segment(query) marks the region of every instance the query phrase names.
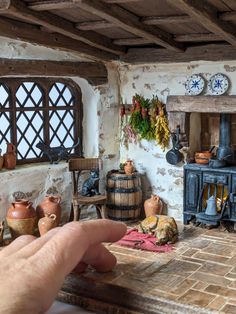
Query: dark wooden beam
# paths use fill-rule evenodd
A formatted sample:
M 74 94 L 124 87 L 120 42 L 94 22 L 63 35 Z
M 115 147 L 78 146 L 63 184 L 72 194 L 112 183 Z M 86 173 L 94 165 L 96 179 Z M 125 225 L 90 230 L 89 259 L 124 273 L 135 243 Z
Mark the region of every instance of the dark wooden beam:
M 81 22 L 76 24 L 76 27 L 81 30 L 94 30 L 108 28 L 113 27 L 115 26 L 111 23 L 107 21 L 103 20 L 99 21 L 83 22 Z
M 117 46 L 113 44 L 112 40 L 102 35 L 91 32 L 87 32 L 81 31 L 75 28 L 73 24 L 67 20 L 47 12 L 35 12 L 27 7 L 23 2 L 16 0 L 6 0 L 1 2 L 0 3 L 0 14 L 7 14 L 13 17 L 22 18 L 26 21 L 34 24 L 38 24 L 49 29 L 54 32 L 56 32 L 69 37 L 83 42 L 93 47 L 107 51 L 108 51 L 117 55 L 125 54 L 125 49 Z
M 181 23 L 188 23 L 194 20 L 189 16 L 187 15 L 171 15 L 169 16 L 157 16 L 143 17 L 141 21 L 142 21 L 142 23 L 149 25 L 160 25 L 164 24 Z
M 156 27 L 145 25 L 140 22 L 138 17 L 119 6 L 115 4 L 111 5 L 95 0 L 74 0 L 73 3 L 78 7 L 100 17 L 101 18 L 111 23 L 117 27 L 119 27 L 137 36 L 138 37 L 142 37 L 151 41 L 151 42 L 164 47 L 171 50 L 177 51 L 181 51 L 184 49 L 182 44 L 175 42 L 172 36 L 168 33 Z M 44 6 L 45 7 L 40 6 L 40 10 L 47 10 L 46 0 Z M 29 7 L 36 9 L 37 2 Z M 60 2 L 60 0 L 57 1 Z M 51 5 L 51 3 L 48 4 Z
M 148 44 L 152 43 L 148 40 L 143 38 L 126 38 L 124 39 L 117 39 L 113 41 L 116 45 L 124 45 L 129 46 L 140 45 Z
M 133 64 L 146 63 L 153 63 L 157 62 L 164 63 L 183 62 L 198 61 L 219 61 L 236 60 L 236 49 L 230 45 L 226 44 L 212 44 L 210 45 L 203 45 L 188 47 L 184 53 L 172 52 L 167 53 L 165 49 L 151 48 L 130 48 L 125 56 L 121 57 L 121 61 Z
M 104 2 L 109 3 L 125 3 L 136 2 L 140 2 L 144 0 L 103 0 Z
M 41 31 L 38 27 L 24 23 L 9 19 L 5 18 L 0 18 L 0 36 L 1 36 L 40 45 L 46 47 L 77 53 L 87 58 L 91 57 L 90 58 L 101 61 L 107 61 L 117 59 L 117 56 L 111 53 L 94 48 L 84 43 L 78 41 L 59 34 L 52 34 Z
M 107 69 L 103 64 L 94 62 L 78 62 L 62 61 L 40 60 L 34 60 L 10 59 L 0 58 L 1 76 L 17 75 L 36 76 L 34 75 L 51 76 L 66 76 L 70 77 L 72 76 L 91 77 L 89 78 L 98 77 L 107 77 Z
M 220 20 L 218 17 L 216 8 L 214 7 L 204 0 L 199 0 L 195 1 L 191 0 L 168 0 L 166 1 L 175 6 L 183 11 L 193 18 L 194 18 L 196 22 L 204 26 L 207 30 L 220 36 L 226 41 L 232 45 L 236 47 L 236 31 L 235 26 Z
M 205 112 L 218 113 L 236 113 L 236 97 L 234 94 L 229 96 L 197 96 L 199 97 L 191 96 L 168 96 L 167 100 L 166 109 L 169 112 L 202 112 L 207 113 Z
M 193 33 L 195 34 L 191 34 L 177 35 L 174 37 L 176 41 L 183 42 L 202 42 L 219 41 L 224 41 L 224 38 L 221 37 L 215 34 L 209 33 L 197 34 Z

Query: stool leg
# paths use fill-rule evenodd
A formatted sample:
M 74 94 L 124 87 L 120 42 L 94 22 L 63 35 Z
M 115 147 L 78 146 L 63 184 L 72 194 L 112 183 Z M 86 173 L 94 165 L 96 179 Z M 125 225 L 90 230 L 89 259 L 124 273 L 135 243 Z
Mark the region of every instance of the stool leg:
M 79 205 L 78 204 L 74 204 L 73 202 L 73 221 L 79 221 L 80 217 L 81 209 Z
M 102 218 L 108 218 L 107 213 L 106 205 L 104 204 L 102 205 L 101 206 L 101 210 Z
M 98 217 L 100 220 L 102 218 L 101 209 L 101 205 L 96 205 L 97 218 Z

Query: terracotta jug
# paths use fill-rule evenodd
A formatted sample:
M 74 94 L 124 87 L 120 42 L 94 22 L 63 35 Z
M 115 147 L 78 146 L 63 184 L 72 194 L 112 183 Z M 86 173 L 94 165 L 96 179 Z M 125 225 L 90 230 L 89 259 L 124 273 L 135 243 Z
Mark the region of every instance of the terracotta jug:
M 5 154 L 3 155 L 4 159 L 4 166 L 5 168 L 10 170 L 11 169 L 15 169 L 16 165 L 16 159 L 15 146 L 11 143 L 7 143 L 7 150 Z
M 37 205 L 36 210 L 37 215 L 39 219 L 42 218 L 48 214 L 55 214 L 56 216 L 56 226 L 58 226 L 60 222 L 61 216 L 61 208 L 60 204 L 61 200 L 61 196 L 57 195 L 58 196 L 51 195 L 47 195 L 41 203 Z
M 2 245 L 3 241 L 4 228 L 4 224 L 5 224 L 4 220 L 0 220 L 0 245 Z
M 10 230 L 12 237 L 15 238 L 21 235 L 25 235 L 28 234 L 33 235 L 37 218 L 35 209 L 32 206 L 32 202 L 29 201 L 24 199 L 17 199 L 16 201 L 12 203 L 12 206 L 8 209 L 6 218 L 8 226 Z
M 133 161 L 131 160 L 127 160 L 124 167 L 125 174 L 130 175 L 132 175 L 133 174 L 135 169 L 133 163 Z
M 40 235 L 41 236 L 43 235 L 53 228 L 57 227 L 56 226 L 56 218 L 57 218 L 55 214 L 46 214 L 45 217 L 39 219 L 38 223 L 38 227 Z
M 158 215 L 162 213 L 163 205 L 163 204 L 159 196 L 152 194 L 150 199 L 145 200 L 144 205 L 145 216 L 147 217 L 152 216 Z
M 1 170 L 3 166 L 4 160 L 3 156 L 1 156 L 2 149 L 0 149 L 0 170 Z

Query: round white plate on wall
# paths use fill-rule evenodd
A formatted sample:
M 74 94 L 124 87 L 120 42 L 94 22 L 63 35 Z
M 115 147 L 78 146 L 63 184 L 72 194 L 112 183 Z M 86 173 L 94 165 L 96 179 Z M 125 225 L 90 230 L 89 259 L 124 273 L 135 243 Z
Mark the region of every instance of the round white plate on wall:
M 226 93 L 229 88 L 230 82 L 229 84 L 229 80 L 227 76 L 221 73 L 218 73 L 214 75 L 209 79 L 208 85 L 209 93 L 210 91 L 211 95 L 222 95 Z
M 200 95 L 203 91 L 205 86 L 205 82 L 204 78 L 200 75 L 199 74 L 195 74 L 191 76 L 190 76 L 186 82 L 185 85 L 186 90 L 188 95 Z

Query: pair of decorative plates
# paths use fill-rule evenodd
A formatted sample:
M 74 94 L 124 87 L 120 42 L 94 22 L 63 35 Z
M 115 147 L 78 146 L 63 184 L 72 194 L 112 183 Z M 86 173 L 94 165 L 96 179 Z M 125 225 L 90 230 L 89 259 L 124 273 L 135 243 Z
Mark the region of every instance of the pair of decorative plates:
M 221 73 L 217 73 L 211 77 L 208 83 L 208 88 L 210 92 L 211 95 L 222 95 L 226 93 L 229 87 L 229 80 L 227 76 Z M 186 90 L 189 95 L 199 95 L 204 91 L 206 83 L 204 79 L 201 75 L 197 74 L 193 74 L 195 75 L 190 76 L 186 83 Z

